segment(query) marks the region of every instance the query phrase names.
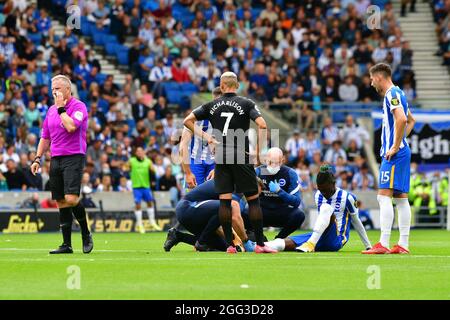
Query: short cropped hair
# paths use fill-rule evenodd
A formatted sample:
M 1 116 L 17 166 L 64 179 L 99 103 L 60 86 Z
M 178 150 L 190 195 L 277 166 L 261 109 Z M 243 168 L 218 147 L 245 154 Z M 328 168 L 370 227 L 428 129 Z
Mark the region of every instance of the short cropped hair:
M 317 174 L 317 178 L 316 180 L 317 184 L 332 183 L 334 183 L 336 179 L 335 178 L 333 171 L 333 169 L 328 165 L 322 165 L 319 170 L 319 173 Z
M 213 98 L 215 99 L 221 96 L 222 94 L 222 92 L 220 86 L 216 87 L 215 87 L 212 92 Z
M 226 87 L 230 88 L 234 88 L 233 87 L 237 89 L 239 86 L 237 75 L 233 72 L 227 71 L 229 72 L 226 72 L 221 75 L 220 81 L 221 85 L 223 83 Z
M 392 74 L 392 70 L 390 66 L 388 64 L 384 63 L 378 63 L 370 68 L 369 71 L 370 74 L 380 73 L 382 74 L 384 78 L 391 78 Z
M 72 84 L 70 79 L 66 76 L 61 74 L 58 75 L 57 75 L 51 79 L 51 83 L 52 82 L 56 80 L 62 80 L 68 84 L 68 85 L 70 89 Z

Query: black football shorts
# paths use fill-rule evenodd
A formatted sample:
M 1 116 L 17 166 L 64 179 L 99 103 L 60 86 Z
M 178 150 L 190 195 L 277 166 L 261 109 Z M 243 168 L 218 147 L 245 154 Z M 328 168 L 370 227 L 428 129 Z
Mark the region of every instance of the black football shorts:
M 215 191 L 220 194 L 231 193 L 235 192 L 253 195 L 258 193 L 258 188 L 255 170 L 253 165 L 247 164 L 215 164 Z
M 86 159 L 85 155 L 79 154 L 75 155 L 51 157 L 50 171 L 49 176 L 50 188 L 52 195 L 52 199 L 57 200 L 62 200 L 66 194 L 80 195 L 81 182 Z

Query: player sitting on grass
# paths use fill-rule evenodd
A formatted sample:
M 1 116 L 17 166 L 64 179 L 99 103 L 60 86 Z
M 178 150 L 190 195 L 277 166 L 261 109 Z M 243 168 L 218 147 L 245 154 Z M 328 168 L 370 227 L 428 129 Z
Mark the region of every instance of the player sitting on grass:
M 176 207 L 176 215 L 178 220 L 191 234 L 182 232 L 172 227 L 168 232 L 167 238 L 164 244 L 164 250 L 168 251 L 179 242 L 183 242 L 194 246 L 197 251 L 227 251 L 227 244 L 222 230 L 220 229 L 219 212 L 220 201 L 219 194 L 215 192 L 215 184 L 214 180 L 210 180 L 199 185 L 192 190 L 180 201 Z M 249 240 L 245 232 L 244 225 L 240 212 L 239 202 L 232 200 L 232 223 L 233 227 L 236 231 L 234 234 L 234 245 L 238 244 L 243 246 L 245 251 L 253 252 L 255 244 Z
M 358 216 L 357 202 L 356 197 L 352 194 L 335 186 L 335 178 L 330 166 L 325 165 L 320 167 L 320 171 L 317 176 L 317 184 L 318 190 L 315 195 L 315 200 L 319 213 L 312 233 L 291 236 L 284 239 L 276 239 L 265 244 L 278 251 L 294 251 L 303 252 L 326 251 L 339 251 L 347 242 L 349 238 L 349 217 L 350 215 L 354 228 L 358 233 L 366 249 L 370 249 L 371 245 L 364 227 Z

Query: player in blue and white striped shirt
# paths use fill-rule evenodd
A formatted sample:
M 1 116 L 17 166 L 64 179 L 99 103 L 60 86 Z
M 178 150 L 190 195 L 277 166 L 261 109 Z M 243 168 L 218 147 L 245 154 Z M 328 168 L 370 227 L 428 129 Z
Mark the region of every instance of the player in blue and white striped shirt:
M 278 251 L 294 251 L 303 252 L 326 251 L 338 251 L 348 242 L 350 230 L 349 219 L 351 221 L 366 249 L 370 249 L 371 245 L 364 227 L 358 216 L 357 200 L 355 196 L 349 192 L 336 187 L 334 174 L 329 166 L 325 165 L 320 167 L 320 171 L 317 177 L 317 184 L 318 190 L 315 195 L 315 201 L 319 213 L 312 233 L 290 236 L 284 239 L 276 239 L 265 244 Z
M 370 250 L 364 251 L 365 254 L 408 253 L 411 211 L 408 199 L 408 194 L 410 186 L 410 168 L 411 152 L 406 139 L 414 127 L 414 119 L 408 107 L 407 98 L 401 89 L 393 84 L 391 77 L 392 72 L 390 66 L 382 62 L 370 68 L 370 76 L 373 86 L 380 95 L 384 96 L 383 103 L 383 120 L 380 155 L 382 159 L 379 176 L 379 189 L 377 199 L 380 206 L 380 220 L 381 234 L 380 241 Z M 389 250 L 390 237 L 394 216 L 392 198 L 394 198 L 398 212 L 398 221 L 400 236 L 399 243 Z
M 185 174 L 185 187 L 191 189 L 200 184 L 213 178 L 214 176 L 215 161 L 214 156 L 207 142 L 200 137 L 194 135 L 186 126 L 183 131 L 180 143 L 180 150 L 182 158 L 182 167 Z M 211 135 L 212 131 L 212 127 L 208 120 L 203 120 L 201 121 L 197 121 L 195 125 L 199 127 L 204 131 Z M 213 99 L 218 99 L 221 95 L 220 87 L 216 87 L 213 92 Z M 189 154 L 189 159 L 186 155 Z

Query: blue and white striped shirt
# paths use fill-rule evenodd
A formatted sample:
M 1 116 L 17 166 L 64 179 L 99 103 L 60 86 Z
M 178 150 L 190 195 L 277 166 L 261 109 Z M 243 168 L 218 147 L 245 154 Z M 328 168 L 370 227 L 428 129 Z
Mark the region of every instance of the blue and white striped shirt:
M 315 194 L 315 202 L 320 214 L 320 208 L 323 203 L 328 203 L 334 210 L 333 214 L 336 218 L 336 228 L 338 231 L 339 235 L 343 237 L 343 243 L 348 241 L 350 229 L 349 222 L 350 215 L 354 215 L 358 214 L 358 209 L 356 203 L 356 197 L 351 193 L 339 188 L 336 188 L 336 192 L 327 200 L 318 190 Z
M 191 159 L 199 163 L 204 161 L 208 164 L 214 164 L 214 156 L 207 142 L 200 137 L 195 135 L 194 134 L 191 140 L 190 149 Z M 212 133 L 212 126 L 208 120 L 196 121 L 196 126 L 201 127 L 203 131 L 207 132 L 210 136 Z
M 407 99 L 403 91 L 397 86 L 392 85 L 387 91 L 384 98 L 383 103 L 383 119 L 381 139 L 381 145 L 380 156 L 384 157 L 387 152 L 394 145 L 395 129 L 395 123 L 393 114 L 393 110 L 397 108 L 402 107 L 406 116 L 408 116 L 408 112 L 409 112 Z M 406 134 L 404 133 L 400 146 L 400 150 L 405 147 L 409 147 L 406 140 Z

